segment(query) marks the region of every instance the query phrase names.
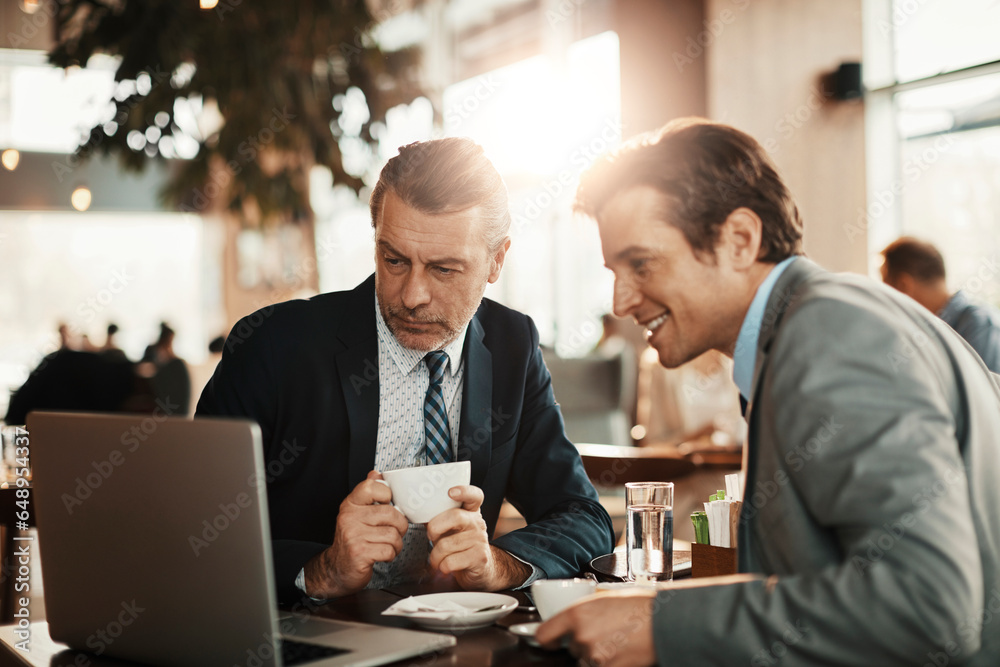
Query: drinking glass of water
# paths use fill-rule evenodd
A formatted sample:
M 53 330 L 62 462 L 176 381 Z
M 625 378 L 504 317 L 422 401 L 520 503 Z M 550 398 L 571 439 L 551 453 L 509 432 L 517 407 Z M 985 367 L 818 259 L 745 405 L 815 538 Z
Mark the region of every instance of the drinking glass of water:
M 629 580 L 638 583 L 647 584 L 673 579 L 673 500 L 674 484 L 667 482 L 626 482 L 627 538 L 626 547 Z

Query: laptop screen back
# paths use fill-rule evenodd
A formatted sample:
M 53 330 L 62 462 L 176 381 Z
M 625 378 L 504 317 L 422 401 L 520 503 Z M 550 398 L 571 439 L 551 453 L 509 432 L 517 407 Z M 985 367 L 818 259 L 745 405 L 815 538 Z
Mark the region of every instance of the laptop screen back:
M 37 527 L 50 633 L 53 639 L 79 649 L 154 664 L 183 664 L 195 667 L 240 664 L 272 665 L 276 621 L 264 484 L 259 428 L 250 421 L 83 414 L 33 413 L 28 418 Z

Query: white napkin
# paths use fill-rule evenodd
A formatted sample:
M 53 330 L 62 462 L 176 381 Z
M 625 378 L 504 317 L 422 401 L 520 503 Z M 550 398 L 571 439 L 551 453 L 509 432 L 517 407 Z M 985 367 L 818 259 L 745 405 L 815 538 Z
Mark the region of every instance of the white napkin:
M 733 473 L 725 476 L 727 500 L 741 501 L 743 499 L 742 484 L 740 476 L 740 473 Z
M 730 532 L 730 507 L 734 502 L 730 500 L 705 502 L 704 505 L 709 524 L 710 545 L 714 546 L 727 547 L 731 547 Z
M 429 602 L 411 596 L 398 601 L 382 612 L 382 615 L 401 616 L 436 619 L 445 619 L 455 617 L 468 616 L 474 613 L 475 609 L 470 608 L 450 600 L 444 600 Z

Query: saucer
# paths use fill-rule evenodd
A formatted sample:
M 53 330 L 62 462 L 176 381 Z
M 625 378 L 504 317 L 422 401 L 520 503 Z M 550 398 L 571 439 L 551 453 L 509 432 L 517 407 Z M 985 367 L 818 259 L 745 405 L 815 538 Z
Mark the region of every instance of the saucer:
M 519 604 L 518 600 L 511 596 L 493 593 L 477 592 L 451 592 L 414 596 L 410 598 L 413 602 L 430 606 L 446 602 L 460 605 L 471 610 L 498 605 L 502 605 L 501 608 L 461 615 L 443 617 L 413 613 L 397 614 L 427 629 L 452 631 L 476 629 L 491 625 L 500 618 L 512 612 Z
M 535 633 L 541 622 L 530 622 L 512 625 L 507 629 L 512 633 L 522 638 L 530 647 L 542 648 L 535 638 Z
M 543 650 L 549 650 L 542 646 L 536 639 L 535 634 L 542 622 L 530 622 L 513 625 L 507 628 L 510 632 L 522 638 L 529 646 Z M 557 650 L 560 648 L 567 648 L 571 645 L 569 636 L 565 636 L 562 641 L 560 646 L 553 650 Z

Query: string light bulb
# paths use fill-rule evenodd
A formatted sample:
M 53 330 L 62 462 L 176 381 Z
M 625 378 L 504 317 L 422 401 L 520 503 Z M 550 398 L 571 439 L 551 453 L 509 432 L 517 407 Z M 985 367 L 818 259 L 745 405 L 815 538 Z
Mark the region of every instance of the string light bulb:
M 18 150 L 14 149 L 6 149 L 0 155 L 0 161 L 7 170 L 13 171 L 18 167 L 20 155 Z
M 73 191 L 71 195 L 71 203 L 74 209 L 82 212 L 88 210 L 92 201 L 92 192 L 85 186 L 78 186 Z

